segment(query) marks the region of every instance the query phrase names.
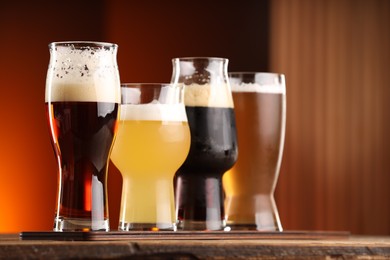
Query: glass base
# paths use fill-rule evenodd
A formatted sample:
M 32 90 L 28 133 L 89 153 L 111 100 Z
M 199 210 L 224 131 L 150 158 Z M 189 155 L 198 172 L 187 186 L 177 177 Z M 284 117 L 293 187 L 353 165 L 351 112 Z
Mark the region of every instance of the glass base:
M 174 223 L 135 223 L 119 222 L 118 230 L 121 231 L 176 231 L 176 224 Z
M 202 221 L 184 220 L 180 220 L 182 221 L 178 221 L 177 229 L 180 230 L 186 230 L 191 231 L 189 230 L 196 231 L 214 231 L 225 230 L 226 225 L 226 221 L 223 220 L 219 221 Z
M 234 196 L 226 198 L 226 218 L 228 226 L 233 230 L 246 230 L 269 231 L 283 231 L 276 205 L 272 194 L 253 194 L 255 195 L 243 196 Z
M 56 217 L 54 221 L 54 226 L 53 230 L 56 231 L 109 231 L 109 220 L 107 219 L 96 221 L 92 221 L 91 219 L 73 218 L 67 218 L 63 217 L 59 216 L 61 217 Z
M 261 226 L 254 224 L 249 224 L 251 223 L 246 224 L 228 223 L 229 230 L 235 231 L 233 230 L 242 231 L 252 231 L 250 230 L 256 231 L 275 232 L 279 232 L 283 231 L 283 230 L 280 224 L 279 225 L 265 226 Z

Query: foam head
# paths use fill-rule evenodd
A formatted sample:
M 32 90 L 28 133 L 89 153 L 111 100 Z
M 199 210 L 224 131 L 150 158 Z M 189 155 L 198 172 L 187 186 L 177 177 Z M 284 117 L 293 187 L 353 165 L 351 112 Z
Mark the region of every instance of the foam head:
M 174 104 L 161 104 L 156 100 L 151 103 L 147 104 L 122 104 L 121 107 L 120 120 L 133 120 L 162 121 L 187 122 L 187 118 L 185 109 L 184 104 L 180 103 Z
M 184 93 L 184 101 L 186 106 L 191 106 L 214 107 L 218 107 L 233 108 L 233 101 L 231 93 L 230 84 L 220 83 L 218 84 L 203 84 L 205 85 L 196 84 L 186 85 Z
M 286 89 L 285 84 L 284 75 L 275 73 L 255 73 L 245 72 L 239 73 L 235 72 L 233 73 L 229 73 L 229 79 L 231 86 L 233 92 L 252 92 L 263 93 L 286 94 Z
M 106 43 L 82 42 L 66 42 L 62 43 L 53 43 L 49 45 L 50 51 L 50 60 L 46 82 L 45 102 L 68 101 L 101 102 L 109 102 L 120 103 L 120 82 L 118 69 L 116 59 L 117 45 Z
M 232 90 L 232 92 L 253 92 L 260 93 L 281 94 L 285 94 L 286 90 L 284 85 L 275 84 L 273 85 L 266 85 L 255 83 L 243 83 L 237 84 L 233 83 L 231 84 Z

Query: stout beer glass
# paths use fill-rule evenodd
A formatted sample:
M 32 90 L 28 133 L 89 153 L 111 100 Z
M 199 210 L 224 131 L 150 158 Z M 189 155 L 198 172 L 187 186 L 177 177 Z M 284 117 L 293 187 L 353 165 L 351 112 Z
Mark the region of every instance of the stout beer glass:
M 238 139 L 240 145 L 238 161 L 233 168 L 224 175 L 223 182 L 226 195 L 225 203 L 227 223 L 232 230 L 239 229 L 270 231 L 282 231 L 282 227 L 273 195 L 278 176 L 282 158 L 285 131 L 286 109 L 286 92 L 284 75 L 269 73 L 229 73 L 235 107 Z
M 173 184 L 173 178 L 176 171 L 184 161 L 188 153 L 190 145 L 190 132 L 187 121 L 183 99 L 183 87 L 168 84 L 122 84 L 122 101 L 119 128 L 117 138 L 110 158 L 120 171 L 123 178 L 123 183 L 120 216 L 118 229 L 122 231 L 135 230 L 176 230 Z
M 191 146 L 187 159 L 177 172 L 175 180 L 175 189 L 178 229 L 187 230 L 222 230 L 225 226 L 222 181 L 222 175 L 233 166 L 237 158 L 237 146 L 235 120 L 232 96 L 227 73 L 228 60 L 221 58 L 175 58 L 173 62 L 173 68 L 172 83 L 184 85 L 185 89 L 185 102 L 187 115 L 191 133 Z
M 45 101 L 47 118 L 51 135 L 51 139 L 58 165 L 58 181 L 57 204 L 54 222 L 54 231 L 68 231 L 109 230 L 109 222 L 106 185 L 108 161 L 111 148 L 115 135 L 116 123 L 120 98 L 120 80 L 116 61 L 117 45 L 109 43 L 85 42 L 58 42 L 49 44 L 50 54 L 50 61 L 47 75 Z

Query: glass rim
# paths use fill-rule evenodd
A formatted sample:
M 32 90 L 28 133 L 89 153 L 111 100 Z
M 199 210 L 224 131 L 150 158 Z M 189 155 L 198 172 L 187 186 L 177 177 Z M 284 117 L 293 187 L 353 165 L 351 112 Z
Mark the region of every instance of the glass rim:
M 151 87 L 168 86 L 175 86 L 179 84 L 169 83 L 149 82 L 144 82 L 146 83 L 138 82 L 134 82 L 136 83 L 130 82 L 126 82 L 124 83 L 120 83 L 120 87 L 122 88 L 131 87 L 140 87 L 142 86 L 147 87 Z
M 233 75 L 259 75 L 264 74 L 262 75 L 267 75 L 272 76 L 270 75 L 281 76 L 286 76 L 282 73 L 274 72 L 264 72 L 248 71 L 236 71 L 238 72 L 233 71 L 232 72 L 228 72 L 228 76 Z
M 172 61 L 185 61 L 202 60 L 206 60 L 223 61 L 229 61 L 229 59 L 228 58 L 220 57 L 209 57 L 203 56 L 195 57 L 188 56 L 190 57 L 178 57 L 172 58 Z
M 117 44 L 108 42 L 92 41 L 55 41 L 57 42 L 52 42 L 48 44 L 49 48 L 58 47 L 69 47 L 71 46 L 75 48 L 75 49 L 92 48 L 100 48 L 98 47 L 107 48 L 117 48 L 118 46 Z
M 232 92 L 239 93 L 247 92 L 248 93 L 274 93 L 286 94 L 286 89 L 285 78 L 284 74 L 271 72 L 229 72 L 228 75 L 232 90 Z

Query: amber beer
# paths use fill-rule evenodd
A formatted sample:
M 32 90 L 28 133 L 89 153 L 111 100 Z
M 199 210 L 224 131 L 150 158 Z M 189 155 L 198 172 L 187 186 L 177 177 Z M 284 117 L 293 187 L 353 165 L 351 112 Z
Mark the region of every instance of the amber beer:
M 45 106 L 52 144 L 58 165 L 58 186 L 57 205 L 54 223 L 54 231 L 62 231 L 109 230 L 109 221 L 106 183 L 107 177 L 108 159 L 115 136 L 117 125 L 117 118 L 120 98 L 119 77 L 115 63 L 111 64 L 113 55 L 110 44 L 78 43 L 54 43 L 50 45 L 51 59 L 47 78 Z M 100 81 L 94 80 L 100 77 Z
M 102 204 L 97 206 L 102 213 L 104 219 L 108 219 L 108 212 L 104 212 L 104 207 L 107 203 L 106 198 L 103 193 L 106 189 L 106 178 L 107 160 L 114 137 L 118 110 L 118 103 L 100 102 L 51 102 L 46 104 L 49 125 L 52 129 L 53 139 L 53 146 L 56 157 L 61 158 L 61 170 L 62 174 L 61 183 L 61 194 L 62 200 L 60 205 L 58 215 L 64 218 L 81 219 L 92 218 L 92 212 L 93 196 L 100 196 Z M 96 194 L 92 194 L 95 190 L 96 188 Z
M 280 87 L 276 86 L 263 86 L 259 84 L 243 84 L 242 88 L 232 83 L 233 97 L 235 108 L 239 148 L 239 157 L 233 168 L 224 175 L 223 183 L 226 195 L 225 207 L 228 225 L 233 229 L 282 230 L 273 196 L 281 163 L 285 131 L 286 101 L 284 85 Z

